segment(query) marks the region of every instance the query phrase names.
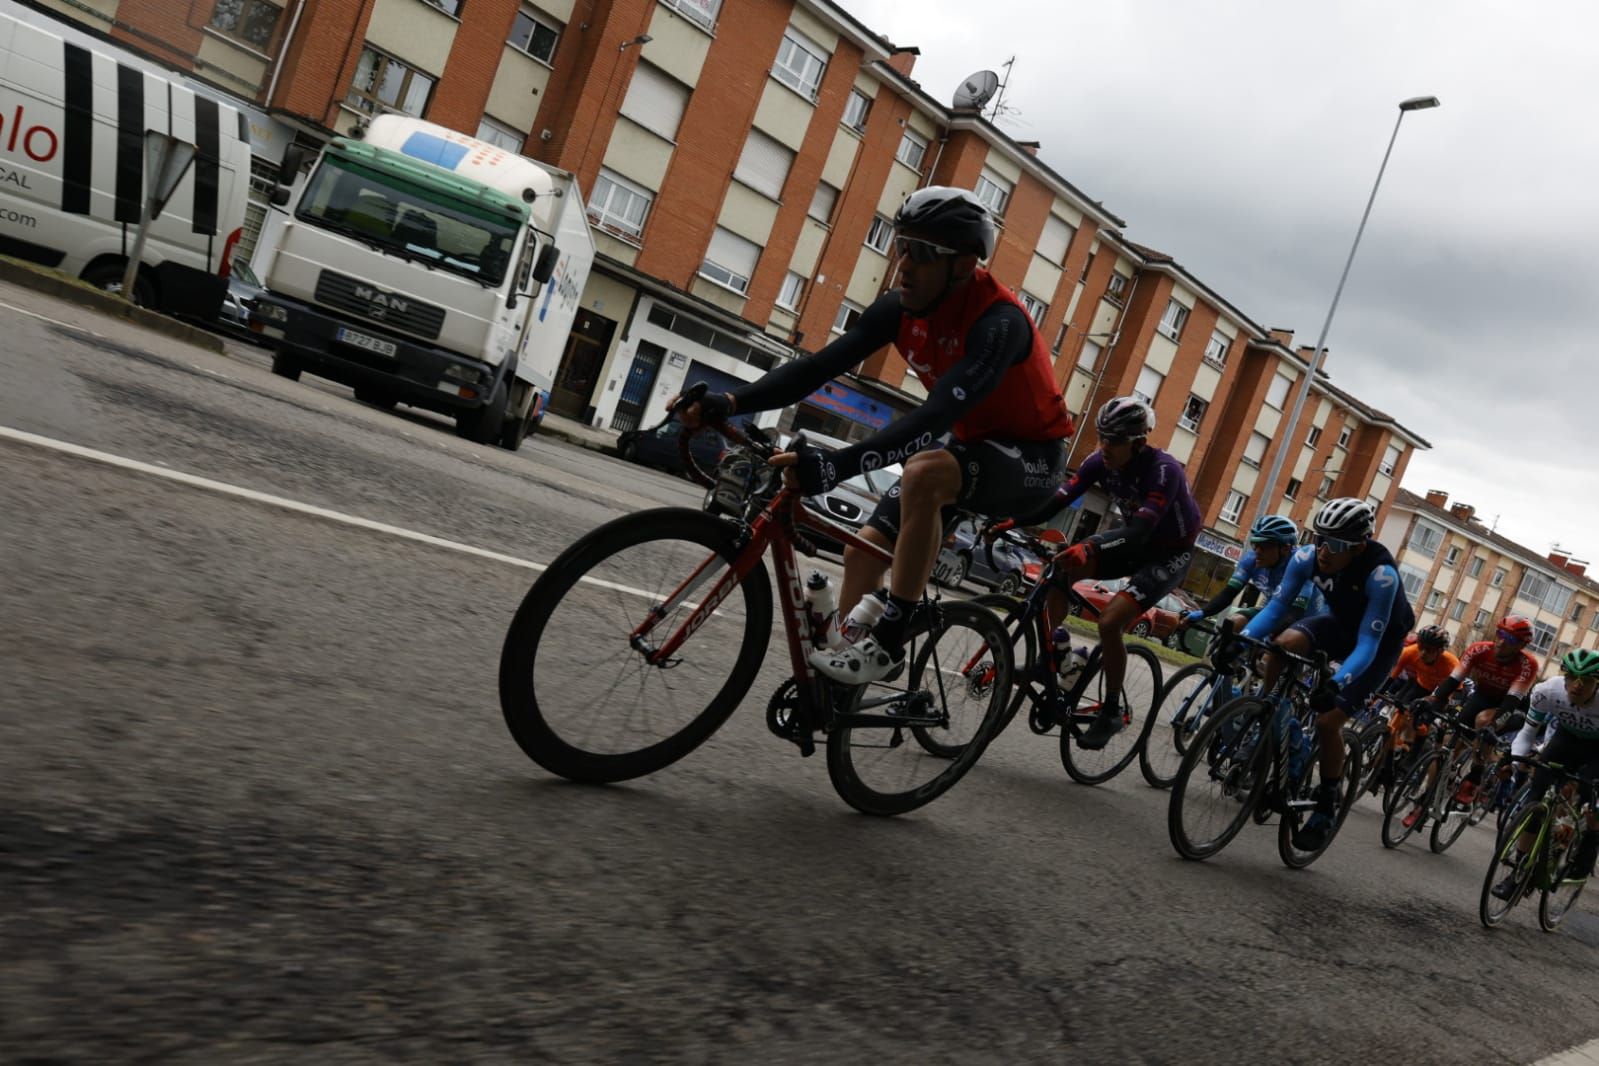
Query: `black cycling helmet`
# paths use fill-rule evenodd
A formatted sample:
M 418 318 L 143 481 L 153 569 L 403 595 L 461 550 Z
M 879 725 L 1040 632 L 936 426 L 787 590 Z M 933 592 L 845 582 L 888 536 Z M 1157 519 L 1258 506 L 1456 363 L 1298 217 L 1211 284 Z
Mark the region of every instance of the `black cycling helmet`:
M 1101 437 L 1114 440 L 1126 440 L 1146 437 L 1155 427 L 1154 412 L 1147 402 L 1136 396 L 1112 398 L 1101 407 L 1096 417 L 1096 430 Z
M 1427 647 L 1446 648 L 1450 642 L 1450 636 L 1445 629 L 1437 625 L 1428 625 L 1417 632 L 1417 641 L 1420 646 Z
M 900 207 L 894 218 L 894 227 L 898 233 L 922 238 L 961 254 L 974 254 L 985 261 L 992 256 L 996 242 L 996 228 L 988 209 L 972 191 L 944 186 L 930 186 L 913 192 Z

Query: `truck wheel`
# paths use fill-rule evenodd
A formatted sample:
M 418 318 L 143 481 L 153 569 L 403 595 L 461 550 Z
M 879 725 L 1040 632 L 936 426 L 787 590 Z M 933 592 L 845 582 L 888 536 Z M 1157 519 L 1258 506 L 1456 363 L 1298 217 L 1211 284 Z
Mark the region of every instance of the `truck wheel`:
M 274 374 L 292 381 L 298 381 L 301 375 L 302 369 L 298 361 L 288 354 L 278 350 L 273 356 L 271 369 Z
M 533 427 L 533 421 L 530 415 L 521 419 L 509 420 L 505 423 L 499 442 L 502 447 L 513 452 L 517 451 L 527 436 L 531 434 Z
M 502 381 L 495 388 L 489 399 L 480 409 L 457 416 L 456 431 L 460 437 L 485 445 L 494 445 L 499 443 L 504 426 L 508 401 L 508 390 Z

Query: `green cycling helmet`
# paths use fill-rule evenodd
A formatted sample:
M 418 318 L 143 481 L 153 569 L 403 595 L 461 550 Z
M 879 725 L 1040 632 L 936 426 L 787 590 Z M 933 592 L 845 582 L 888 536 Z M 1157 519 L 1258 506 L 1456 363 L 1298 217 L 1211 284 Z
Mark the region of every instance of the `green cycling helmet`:
M 1561 667 L 1568 676 L 1581 679 L 1599 676 L 1599 651 L 1578 648 L 1567 652 L 1562 658 Z

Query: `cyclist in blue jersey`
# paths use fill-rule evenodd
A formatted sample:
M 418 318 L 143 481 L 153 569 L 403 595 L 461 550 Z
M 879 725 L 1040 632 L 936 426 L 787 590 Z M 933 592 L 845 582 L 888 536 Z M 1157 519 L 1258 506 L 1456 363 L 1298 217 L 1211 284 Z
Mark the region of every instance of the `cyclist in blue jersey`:
M 1315 793 L 1316 808 L 1294 836 L 1294 847 L 1303 851 L 1320 850 L 1335 827 L 1338 795 L 1344 767 L 1343 727 L 1350 713 L 1388 676 L 1416 619 L 1403 591 L 1394 558 L 1386 547 L 1372 539 L 1376 511 L 1365 500 L 1343 497 L 1326 502 L 1312 523 L 1317 545 L 1295 551 L 1274 599 L 1243 629 L 1246 637 L 1269 640 L 1309 588 L 1323 595 L 1326 609 L 1294 623 L 1275 637 L 1276 646 L 1303 656 L 1318 650 L 1342 664 L 1332 678 L 1312 695 L 1312 706 L 1319 712 L 1317 720 L 1321 780 Z M 1278 679 L 1284 664 L 1280 657 L 1268 657 L 1265 680 L 1268 687 Z
M 1278 589 L 1298 542 L 1299 530 L 1294 521 L 1282 516 L 1273 515 L 1260 517 L 1252 526 L 1247 539 L 1250 549 L 1239 561 L 1228 583 L 1215 597 L 1198 609 L 1185 614 L 1179 622 L 1180 629 L 1208 617 L 1213 617 L 1231 605 L 1245 588 L 1252 586 L 1258 590 L 1261 598 L 1257 606 L 1240 608 L 1228 618 L 1227 623 L 1236 632 L 1264 608 Z M 1324 607 L 1319 592 L 1312 587 L 1295 605 L 1295 611 L 1282 625 L 1309 614 L 1319 613 Z
M 1063 620 L 1068 602 L 1062 589 L 1083 578 L 1128 577 L 1126 584 L 1105 606 L 1097 619 L 1105 690 L 1100 714 L 1077 741 L 1085 750 L 1100 750 L 1125 725 L 1119 705 L 1126 664 L 1123 632 L 1136 617 L 1178 586 L 1188 572 L 1201 518 L 1181 463 L 1169 453 L 1146 444 L 1154 425 L 1154 413 L 1146 401 L 1130 395 L 1113 399 L 1103 405 L 1095 417 L 1100 446 L 1056 493 L 1054 501 L 1037 521 L 1046 521 L 1097 485 L 1111 497 L 1124 517 L 1124 525 L 1100 531 L 1058 553 L 1054 561 L 1054 586 L 1047 595 L 1050 624 Z

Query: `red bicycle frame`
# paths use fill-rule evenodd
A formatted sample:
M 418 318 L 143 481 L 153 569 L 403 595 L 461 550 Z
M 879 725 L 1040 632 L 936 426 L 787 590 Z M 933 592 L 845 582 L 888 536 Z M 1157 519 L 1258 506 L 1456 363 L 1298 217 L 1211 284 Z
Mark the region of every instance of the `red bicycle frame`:
M 651 650 L 645 638 L 659 622 L 688 600 L 707 581 L 723 558 L 713 552 L 632 632 L 630 640 L 651 665 L 663 665 L 757 566 L 763 554 L 770 548 L 777 572 L 777 591 L 795 679 L 807 692 L 814 677 L 808 660 L 809 624 L 791 527 L 800 527 L 816 531 L 847 546 L 869 553 L 884 562 L 892 562 L 892 553 L 807 509 L 797 489 L 784 487 L 749 525 L 749 541 L 688 615 L 662 646 Z

